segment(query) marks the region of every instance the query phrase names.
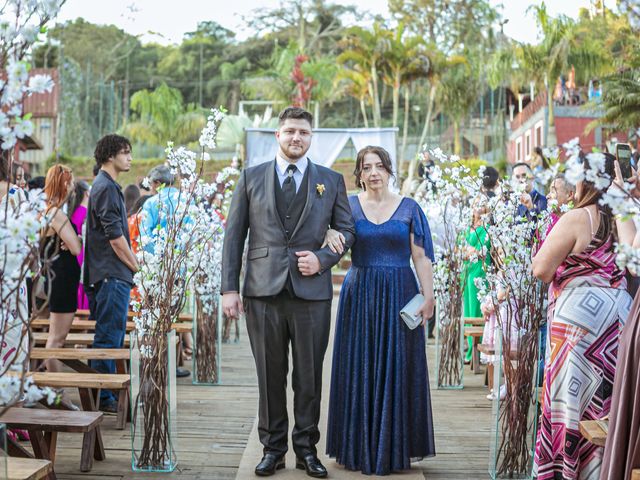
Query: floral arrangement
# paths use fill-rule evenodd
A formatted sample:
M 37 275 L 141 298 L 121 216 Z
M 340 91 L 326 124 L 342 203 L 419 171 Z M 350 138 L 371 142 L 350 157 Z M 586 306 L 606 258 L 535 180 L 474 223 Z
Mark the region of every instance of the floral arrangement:
M 133 451 L 134 468 L 141 470 L 164 469 L 176 455 L 169 430 L 170 418 L 168 355 L 173 346 L 167 344 L 167 336 L 173 322 L 184 306 L 187 296 L 187 287 L 197 280 L 204 311 L 210 311 L 214 303 L 210 289 L 219 284 L 216 262 L 220 255 L 222 232 L 220 217 L 215 214 L 212 204 L 218 193 L 217 184 L 203 182 L 202 175 L 206 149 L 215 148 L 216 129 L 224 114 L 223 110 L 213 109 L 200 138 L 201 155 L 182 147 L 176 147 L 170 142 L 166 150 L 168 164 L 172 173 L 182 180 L 175 195 L 157 196 L 149 200 L 157 202 L 160 222 L 151 232 L 141 230 L 139 258 L 140 268 L 134 279 L 139 288 L 140 300 L 132 303 L 136 328 L 134 335 L 142 359 L 139 367 L 140 389 L 133 403 L 133 437 L 143 436 L 142 449 Z
M 423 209 L 428 219 L 435 219 L 430 222 L 434 239 L 436 261 L 434 265 L 434 289 L 438 303 L 436 314 L 436 324 L 438 343 L 437 360 L 437 383 L 439 387 L 461 386 L 463 379 L 462 330 L 463 304 L 462 300 L 466 281 L 465 261 L 469 259 L 466 255 L 463 243 L 465 234 L 471 226 L 472 214 L 469 199 L 478 195 L 479 187 L 470 175 L 470 170 L 459 162 L 457 157 L 448 158 L 439 148 L 430 152 L 430 157 L 439 161 L 432 169 L 429 176 L 430 181 L 425 181 L 417 188 L 416 199 Z
M 27 375 L 29 358 L 30 320 L 28 312 L 26 278 L 32 276 L 35 285 L 47 270 L 49 259 L 39 261 L 40 231 L 48 225 L 43 217 L 40 203 L 30 203 L 19 189 L 11 189 L 0 202 L 0 293 L 0 412 L 20 400 L 36 401 L 44 397 L 51 404 L 58 396 L 53 390 L 37 388 Z M 29 115 L 23 115 L 22 106 L 25 96 L 52 91 L 53 83 L 50 77 L 43 75 L 29 76 L 29 64 L 26 59 L 28 53 L 46 31 L 46 26 L 58 13 L 63 0 L 8 0 L 0 5 L 0 62 L 4 67 L 6 75 L 0 79 L 0 155 L 12 164 L 14 147 L 18 141 L 32 134 L 33 126 Z M 40 313 L 34 308 L 33 317 Z M 58 252 L 51 252 L 52 259 Z

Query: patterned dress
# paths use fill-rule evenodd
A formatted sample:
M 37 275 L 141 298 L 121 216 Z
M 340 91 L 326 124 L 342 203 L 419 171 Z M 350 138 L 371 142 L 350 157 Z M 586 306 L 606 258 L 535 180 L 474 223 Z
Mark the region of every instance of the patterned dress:
M 631 299 L 626 290 L 625 274 L 616 266 L 612 236 L 603 239 L 599 230 L 583 252 L 569 255 L 559 267 L 550 288 L 548 317 L 549 332 L 547 341 L 542 412 L 535 450 L 534 471 L 538 480 L 557 479 L 599 479 L 603 450 L 584 439 L 579 430 L 579 421 L 598 419 L 609 414 L 620 334 L 630 309 Z

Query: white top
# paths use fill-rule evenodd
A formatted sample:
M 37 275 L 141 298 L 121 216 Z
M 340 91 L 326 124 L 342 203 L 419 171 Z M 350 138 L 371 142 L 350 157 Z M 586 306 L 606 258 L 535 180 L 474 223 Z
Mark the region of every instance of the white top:
M 288 166 L 293 163 L 286 160 L 278 153 L 276 156 L 276 172 L 278 176 L 279 181 L 281 188 L 288 175 L 286 172 Z M 295 181 L 296 189 L 296 194 L 299 189 L 305 172 L 308 165 L 308 161 L 307 157 L 300 158 L 294 165 L 298 168 L 293 175 Z

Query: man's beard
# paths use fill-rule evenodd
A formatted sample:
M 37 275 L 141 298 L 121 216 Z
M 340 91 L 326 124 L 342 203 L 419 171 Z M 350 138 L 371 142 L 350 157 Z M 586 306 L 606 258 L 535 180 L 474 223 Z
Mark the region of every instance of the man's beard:
M 288 158 L 293 160 L 297 160 L 304 157 L 308 151 L 308 147 L 306 150 L 303 146 L 300 146 L 301 150 L 298 151 L 301 153 L 295 153 L 289 148 L 283 148 L 283 151 Z

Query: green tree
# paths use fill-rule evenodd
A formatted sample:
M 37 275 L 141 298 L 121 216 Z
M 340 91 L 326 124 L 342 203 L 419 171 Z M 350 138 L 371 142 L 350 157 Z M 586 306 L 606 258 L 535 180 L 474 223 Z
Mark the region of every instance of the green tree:
M 185 106 L 180 91 L 163 83 L 154 90 L 140 90 L 131 97 L 131 109 L 135 114 L 134 121 L 125 126 L 125 133 L 130 136 L 133 141 L 162 146 L 169 140 L 184 144 L 197 140 L 200 132 L 206 123 L 206 117 L 202 111 L 193 105 Z

